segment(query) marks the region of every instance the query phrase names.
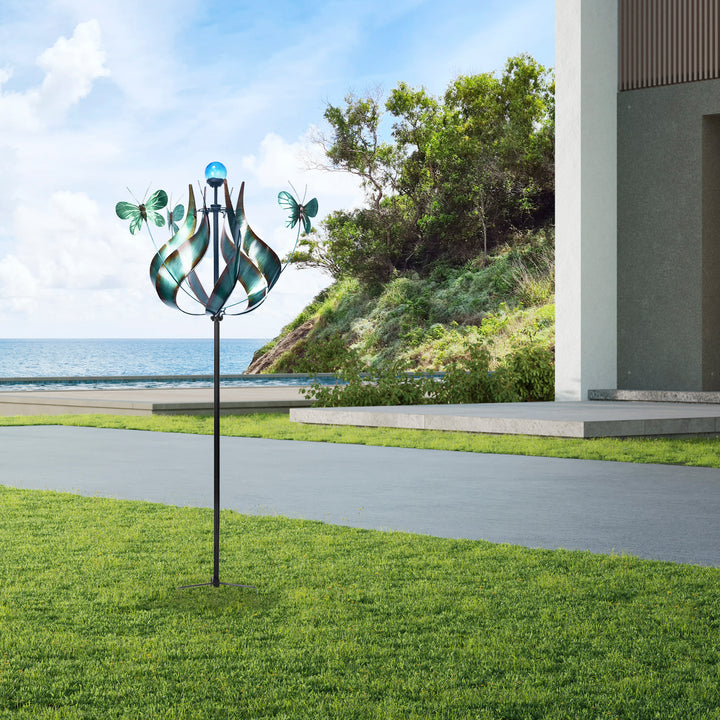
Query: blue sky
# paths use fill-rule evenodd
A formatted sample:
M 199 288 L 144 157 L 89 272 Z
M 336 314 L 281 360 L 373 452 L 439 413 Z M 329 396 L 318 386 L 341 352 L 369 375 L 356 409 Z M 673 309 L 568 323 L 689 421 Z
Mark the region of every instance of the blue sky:
M 507 57 L 526 51 L 547 67 L 554 64 L 554 0 L 398 0 L 262 2 L 131 0 L 4 0 L 0 5 L 0 337 L 205 337 L 210 323 L 172 311 L 158 300 L 147 276 L 153 247 L 145 232 L 133 237 L 113 212 L 117 200 L 132 200 L 126 186 L 140 198 L 147 187 L 165 189 L 175 202 L 185 199 L 188 183 L 198 183 L 208 162 L 220 159 L 227 167 L 231 186 L 246 180 L 245 205 L 250 222 L 261 237 L 282 252 L 295 240 L 275 199 L 289 181 L 320 201 L 320 217 L 334 209 L 359 205 L 363 196 L 353 178 L 312 168 L 322 158 L 310 137 L 323 129 L 322 114 L 327 103 L 340 104 L 347 93 L 363 94 L 380 88 L 387 92 L 402 80 L 439 96 L 456 76 L 501 70 Z M 222 324 L 226 337 L 272 337 L 330 280 L 319 272 L 289 268 L 260 310 Z

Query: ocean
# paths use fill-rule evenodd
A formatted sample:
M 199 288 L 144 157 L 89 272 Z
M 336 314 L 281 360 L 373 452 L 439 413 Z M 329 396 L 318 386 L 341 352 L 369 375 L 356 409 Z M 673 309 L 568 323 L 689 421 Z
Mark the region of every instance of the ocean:
M 213 339 L 0 339 L 0 379 L 16 378 L 112 376 L 119 381 L 125 376 L 170 375 L 211 375 L 213 371 Z M 221 375 L 234 375 L 243 373 L 251 362 L 254 352 L 266 343 L 267 339 L 221 339 Z M 16 389 L 4 383 L 1 389 Z

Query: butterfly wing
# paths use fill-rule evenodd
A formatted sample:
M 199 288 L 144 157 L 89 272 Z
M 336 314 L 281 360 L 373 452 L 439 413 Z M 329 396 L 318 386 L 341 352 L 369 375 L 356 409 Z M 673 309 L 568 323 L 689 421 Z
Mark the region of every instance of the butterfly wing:
M 179 227 L 177 223 L 183 218 L 184 214 L 184 206 L 178 203 L 172 211 L 168 210 L 167 213 L 167 217 L 168 225 L 171 229 L 173 234 L 177 232 Z
M 116 204 L 115 208 L 117 216 L 121 219 L 135 218 L 135 216 L 140 216 L 140 214 L 138 206 L 128 202 L 122 201 Z
M 312 218 L 316 216 L 318 212 L 318 202 L 316 198 L 312 198 L 304 207 L 306 217 Z
M 163 190 L 158 190 L 149 198 L 145 204 L 146 211 L 147 211 L 149 216 L 151 212 L 159 210 L 167 206 L 168 200 L 167 193 Z
M 291 228 L 295 226 L 300 219 L 300 206 L 292 195 L 285 191 L 281 191 L 278 195 L 278 203 L 282 207 L 290 212 L 290 217 L 286 223 L 286 227 Z
M 310 233 L 312 226 L 311 218 L 316 216 L 318 211 L 318 203 L 316 198 L 312 198 L 303 208 L 302 217 L 304 229 L 306 234 Z
M 148 224 L 151 220 L 156 226 L 161 227 L 165 226 L 165 218 L 159 213 L 149 209 L 146 204 L 147 222 L 148 220 Z
M 138 210 L 135 217 L 134 216 L 132 220 L 129 228 L 132 235 L 136 234 L 140 229 L 142 225 L 143 220 L 142 216 Z

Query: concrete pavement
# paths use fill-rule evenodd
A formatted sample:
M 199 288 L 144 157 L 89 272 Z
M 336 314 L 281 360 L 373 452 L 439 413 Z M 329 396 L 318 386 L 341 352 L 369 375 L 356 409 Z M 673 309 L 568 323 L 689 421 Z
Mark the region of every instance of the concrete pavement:
M 496 455 L 243 438 L 221 438 L 222 507 L 253 514 L 275 514 L 359 527 L 485 540 L 554 549 L 560 547 L 604 553 L 623 552 L 641 557 L 720 567 L 720 471 L 716 469 Z M 0 482 L 9 486 L 55 490 L 189 506 L 212 507 L 212 437 L 164 433 L 50 426 L 0 428 Z
M 318 408 L 297 406 L 290 409 L 290 420 L 303 423 L 410 428 L 416 429 L 587 438 L 600 437 L 655 436 L 717 436 L 720 432 L 720 404 L 700 402 L 592 401 L 490 403 L 439 405 Z
M 79 387 L 72 390 L 0 391 L 0 415 L 73 414 L 104 414 L 145 416 L 154 415 L 201 414 L 212 415 L 214 410 L 212 387 L 158 388 L 124 388 L 86 389 Z M 222 414 L 243 414 L 261 412 L 288 412 L 291 407 L 309 407 L 313 402 L 302 395 L 300 385 L 256 386 L 222 388 L 220 408 Z

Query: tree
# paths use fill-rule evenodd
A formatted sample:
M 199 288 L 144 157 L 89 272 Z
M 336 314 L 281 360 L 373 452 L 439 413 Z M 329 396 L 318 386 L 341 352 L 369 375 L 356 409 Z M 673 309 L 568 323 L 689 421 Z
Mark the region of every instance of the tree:
M 368 207 L 356 211 L 332 213 L 317 236 L 304 239 L 298 261 L 326 268 L 336 277 L 348 274 L 364 280 L 382 282 L 397 272 L 426 272 L 440 257 L 448 264 L 461 264 L 505 241 L 509 233 L 537 226 L 552 220 L 554 209 L 554 85 L 550 73 L 526 55 L 508 59 L 502 75 L 486 74 L 458 77 L 448 88 L 441 100 L 401 82 L 390 94 L 383 107 L 379 94 L 363 98 L 347 95 L 344 106 L 328 105 L 324 115 L 332 134 L 324 143 L 329 169 L 348 171 L 361 178 L 368 197 Z M 382 141 L 385 115 L 391 117 L 390 142 Z

